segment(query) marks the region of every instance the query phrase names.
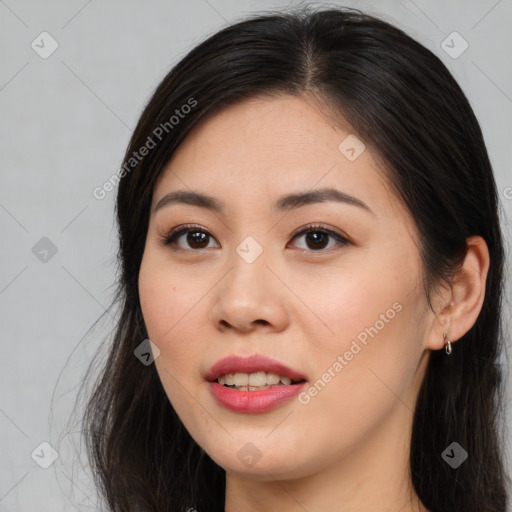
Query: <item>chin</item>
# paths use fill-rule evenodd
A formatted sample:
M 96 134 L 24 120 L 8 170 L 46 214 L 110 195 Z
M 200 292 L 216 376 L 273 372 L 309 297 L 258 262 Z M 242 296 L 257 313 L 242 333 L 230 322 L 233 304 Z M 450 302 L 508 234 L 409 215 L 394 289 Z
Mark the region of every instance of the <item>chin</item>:
M 274 449 L 266 458 L 263 452 L 259 458 L 255 451 L 252 460 L 248 457 L 249 447 L 246 447 L 244 453 L 243 449 L 235 452 L 229 451 L 229 453 L 213 453 L 209 454 L 213 461 L 228 473 L 239 475 L 251 479 L 259 481 L 269 481 L 293 479 L 307 476 L 312 471 L 308 464 L 299 464 L 297 460 L 296 453 L 279 453 Z

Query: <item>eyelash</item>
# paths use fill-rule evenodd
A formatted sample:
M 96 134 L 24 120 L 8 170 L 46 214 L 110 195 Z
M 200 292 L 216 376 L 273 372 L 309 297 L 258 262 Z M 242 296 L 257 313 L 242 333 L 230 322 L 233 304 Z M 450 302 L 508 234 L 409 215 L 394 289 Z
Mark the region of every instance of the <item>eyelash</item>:
M 208 231 L 204 230 L 201 226 L 189 224 L 190 225 L 184 225 L 161 237 L 160 243 L 165 246 L 174 246 L 170 248 L 175 251 L 186 250 L 197 252 L 206 249 L 184 249 L 175 246 L 176 240 L 182 235 L 191 232 L 200 232 L 214 238 Z M 326 234 L 335 239 L 342 246 L 348 245 L 350 242 L 347 238 L 320 224 L 310 224 L 296 231 L 292 235 L 292 240 L 299 237 L 301 235 L 307 234 L 312 232 Z M 318 253 L 327 252 L 333 248 L 327 250 L 323 249 L 318 250 L 300 249 L 310 252 Z

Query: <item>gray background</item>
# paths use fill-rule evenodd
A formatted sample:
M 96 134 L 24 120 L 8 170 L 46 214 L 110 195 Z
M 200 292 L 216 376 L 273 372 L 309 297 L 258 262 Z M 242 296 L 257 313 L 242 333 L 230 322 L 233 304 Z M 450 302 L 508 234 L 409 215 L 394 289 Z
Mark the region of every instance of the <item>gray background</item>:
M 111 303 L 115 273 L 116 238 L 113 220 L 114 190 L 100 201 L 91 193 L 117 171 L 136 120 L 152 91 L 174 63 L 202 38 L 248 12 L 297 5 L 299 2 L 221 0 L 161 1 L 70 1 L 0 0 L 0 142 L 1 150 L 0 225 L 2 241 L 0 256 L 0 320 L 2 328 L 2 356 L 0 360 L 0 512 L 97 510 L 85 459 L 73 459 L 73 449 L 79 449 L 78 427 L 69 418 L 85 370 L 97 348 L 104 345 L 116 312 L 104 316 L 92 332 L 87 331 Z M 512 35 L 509 26 L 512 15 L 512 0 L 435 1 L 405 0 L 401 1 L 335 2 L 339 5 L 355 6 L 395 23 L 442 58 L 464 89 L 481 123 L 501 195 L 505 236 L 510 248 L 512 203 L 511 141 L 512 125 Z M 442 41 L 456 30 L 470 46 L 455 59 L 442 48 Z M 30 46 L 34 40 L 40 53 L 51 48 L 48 36 L 38 37 L 45 30 L 58 44 L 58 49 L 45 60 Z M 51 453 L 45 441 L 56 449 L 60 457 L 46 470 L 38 465 L 51 462 Z M 460 39 L 451 45 L 460 50 Z M 512 457 L 507 446 L 508 465 Z

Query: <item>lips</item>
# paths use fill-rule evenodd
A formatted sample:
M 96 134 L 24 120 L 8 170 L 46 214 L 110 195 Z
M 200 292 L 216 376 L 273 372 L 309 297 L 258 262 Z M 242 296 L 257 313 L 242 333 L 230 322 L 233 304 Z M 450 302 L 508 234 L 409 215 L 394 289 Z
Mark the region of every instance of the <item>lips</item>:
M 227 374 L 244 373 L 250 374 L 251 373 L 261 372 L 272 373 L 289 378 L 293 382 L 302 381 L 306 381 L 305 376 L 299 372 L 290 368 L 276 360 L 268 358 L 264 356 L 255 354 L 248 357 L 236 356 L 229 356 L 218 361 L 209 369 L 205 375 L 205 379 L 210 382 L 214 382 L 219 377 Z

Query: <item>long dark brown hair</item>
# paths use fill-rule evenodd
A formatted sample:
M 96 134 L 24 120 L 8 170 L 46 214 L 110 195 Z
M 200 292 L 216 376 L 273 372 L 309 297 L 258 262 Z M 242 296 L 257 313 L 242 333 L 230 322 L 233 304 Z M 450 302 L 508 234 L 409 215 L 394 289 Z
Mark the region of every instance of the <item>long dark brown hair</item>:
M 137 346 L 148 337 L 139 303 L 138 276 L 144 249 L 154 185 L 172 154 L 199 120 L 245 98 L 277 94 L 300 96 L 308 94 L 329 110 L 333 122 L 343 118 L 382 162 L 388 179 L 414 218 L 420 238 L 427 300 L 438 283 L 449 282 L 465 257 L 468 236 L 479 235 L 485 239 L 491 256 L 483 307 L 472 329 L 456 343 L 449 358 L 442 350 L 432 353 L 415 409 L 410 454 L 410 466 L 413 486 L 422 503 L 432 512 L 506 512 L 508 482 L 502 457 L 504 443 L 502 374 L 498 360 L 503 347 L 502 304 L 504 253 L 499 216 L 499 203 L 493 173 L 479 124 L 464 93 L 439 58 L 403 32 L 384 21 L 352 9 L 303 7 L 285 12 L 265 12 L 224 28 L 191 50 L 162 80 L 144 109 L 129 144 L 122 167 L 116 205 L 119 239 L 119 280 L 115 301 L 121 312 L 109 354 L 87 402 L 83 423 L 87 452 L 100 493 L 113 512 L 184 511 L 191 507 L 201 512 L 224 511 L 225 473 L 192 439 L 165 394 L 154 364 L 145 367 L 133 353 Z M 468 459 L 455 470 L 442 459 L 442 452 L 454 441 L 468 452 Z

